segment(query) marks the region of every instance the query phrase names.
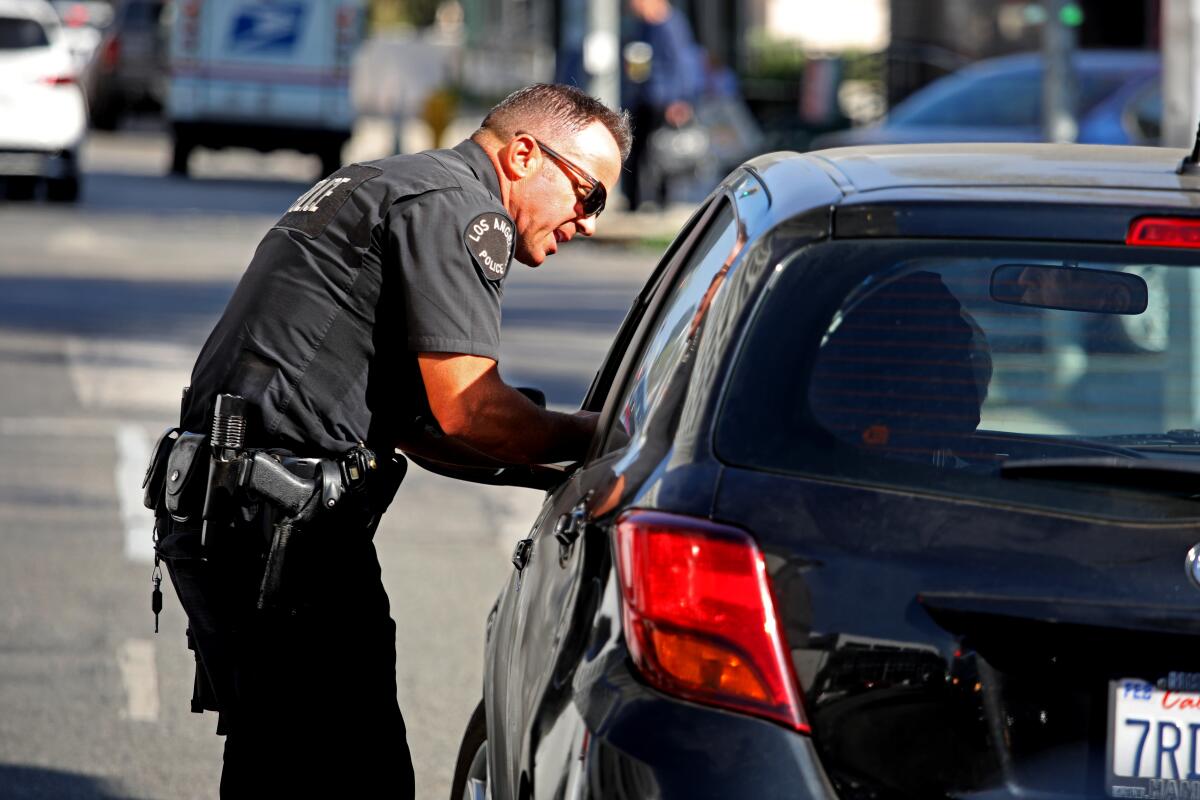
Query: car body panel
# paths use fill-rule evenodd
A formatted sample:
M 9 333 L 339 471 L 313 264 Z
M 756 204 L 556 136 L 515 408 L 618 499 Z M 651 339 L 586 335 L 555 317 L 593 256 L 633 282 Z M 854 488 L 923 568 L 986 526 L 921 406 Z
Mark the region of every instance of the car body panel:
M 969 792 L 1000 783 L 1031 793 L 1058 791 L 1087 772 L 1089 758 L 1103 757 L 1106 730 L 1083 724 L 1094 695 L 1102 696 L 1109 680 L 1129 670 L 1145 671 L 1154 651 L 1161 671 L 1200 669 L 1200 658 L 1162 645 L 1170 634 L 1200 635 L 1196 596 L 1179 565 L 1197 537 L 1193 522 L 1145 524 L 1030 511 L 911 492 L 841 485 L 820 480 L 728 469 L 721 483 L 714 518 L 735 519 L 752 531 L 764 550 L 823 765 L 844 780 L 872 775 L 874 791 L 917 797 L 943 796 L 948 784 Z M 1053 778 L 1020 749 L 1030 739 L 1062 739 Z M 992 685 L 1007 685 L 1005 706 L 1018 721 L 1005 724 L 979 690 L 987 669 Z M 1129 630 L 1122 647 L 1095 638 L 1097 628 Z M 856 584 L 870 590 L 848 594 L 839 588 Z M 853 722 L 856 715 L 872 721 L 869 727 Z M 863 715 L 871 708 L 888 708 L 887 713 Z M 1117 570 L 1120 582 L 1105 578 Z
M 988 144 L 894 145 L 865 148 L 841 148 L 810 154 L 828 162 L 843 174 L 856 192 L 867 192 L 888 189 L 943 186 L 982 187 L 1110 188 L 1120 190 L 1200 191 L 1200 176 L 1178 174 L 1178 167 L 1186 151 L 1163 148 L 1084 145 L 992 143 Z

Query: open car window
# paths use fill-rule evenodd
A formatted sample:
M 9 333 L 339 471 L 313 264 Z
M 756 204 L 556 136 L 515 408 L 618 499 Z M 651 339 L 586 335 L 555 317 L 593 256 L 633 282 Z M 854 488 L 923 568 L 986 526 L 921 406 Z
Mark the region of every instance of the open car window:
M 613 341 L 584 398 L 582 409 L 598 412 L 602 410 L 619 372 L 628 350 L 636 344 L 638 333 L 651 306 L 664 280 L 668 279 L 672 269 L 681 252 L 685 251 L 711 214 L 715 205 L 715 200 L 697 211 L 681 230 L 665 253 L 627 313 Z
M 982 242 L 846 242 L 810 246 L 793 258 L 760 307 L 731 380 L 717 430 L 717 450 L 723 459 L 741 466 L 1009 502 L 1143 520 L 1200 516 L 1194 489 L 1180 490 L 1187 481 L 1166 481 L 1148 491 L 1152 481 L 1115 479 L 1110 466 L 1152 459 L 1157 472 L 1200 469 L 1200 347 L 1200 271 L 1195 254 L 1129 248 Z

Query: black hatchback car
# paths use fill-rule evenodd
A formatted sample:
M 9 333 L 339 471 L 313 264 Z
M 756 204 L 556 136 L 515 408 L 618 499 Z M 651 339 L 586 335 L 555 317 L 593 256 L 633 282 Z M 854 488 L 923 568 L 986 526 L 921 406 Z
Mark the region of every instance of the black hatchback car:
M 1200 797 L 1200 250 L 1200 177 L 1180 173 L 1181 150 L 1037 145 L 930 145 L 764 155 L 730 175 L 683 229 L 632 306 L 582 405 L 601 414 L 599 434 L 585 462 L 567 469 L 516 470 L 477 479 L 545 487 L 549 493 L 487 623 L 482 701 L 463 738 L 453 798 L 973 798 Z

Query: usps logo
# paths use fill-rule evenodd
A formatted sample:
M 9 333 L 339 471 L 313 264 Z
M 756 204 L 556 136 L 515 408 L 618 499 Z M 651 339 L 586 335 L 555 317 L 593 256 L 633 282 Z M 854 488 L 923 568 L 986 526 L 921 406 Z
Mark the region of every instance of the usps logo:
M 288 53 L 294 48 L 299 37 L 301 21 L 305 6 L 299 3 L 273 3 L 243 7 L 234 17 L 231 35 L 231 50 L 244 54 L 263 54 Z

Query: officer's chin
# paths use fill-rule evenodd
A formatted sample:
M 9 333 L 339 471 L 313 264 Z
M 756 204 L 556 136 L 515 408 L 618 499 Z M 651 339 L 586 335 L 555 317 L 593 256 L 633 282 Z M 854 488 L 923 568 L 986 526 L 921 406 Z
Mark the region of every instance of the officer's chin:
M 526 247 L 519 244 L 514 253 L 514 258 L 521 263 L 531 267 L 538 267 L 544 262 L 547 256 L 544 250 L 537 253 L 533 253 Z

